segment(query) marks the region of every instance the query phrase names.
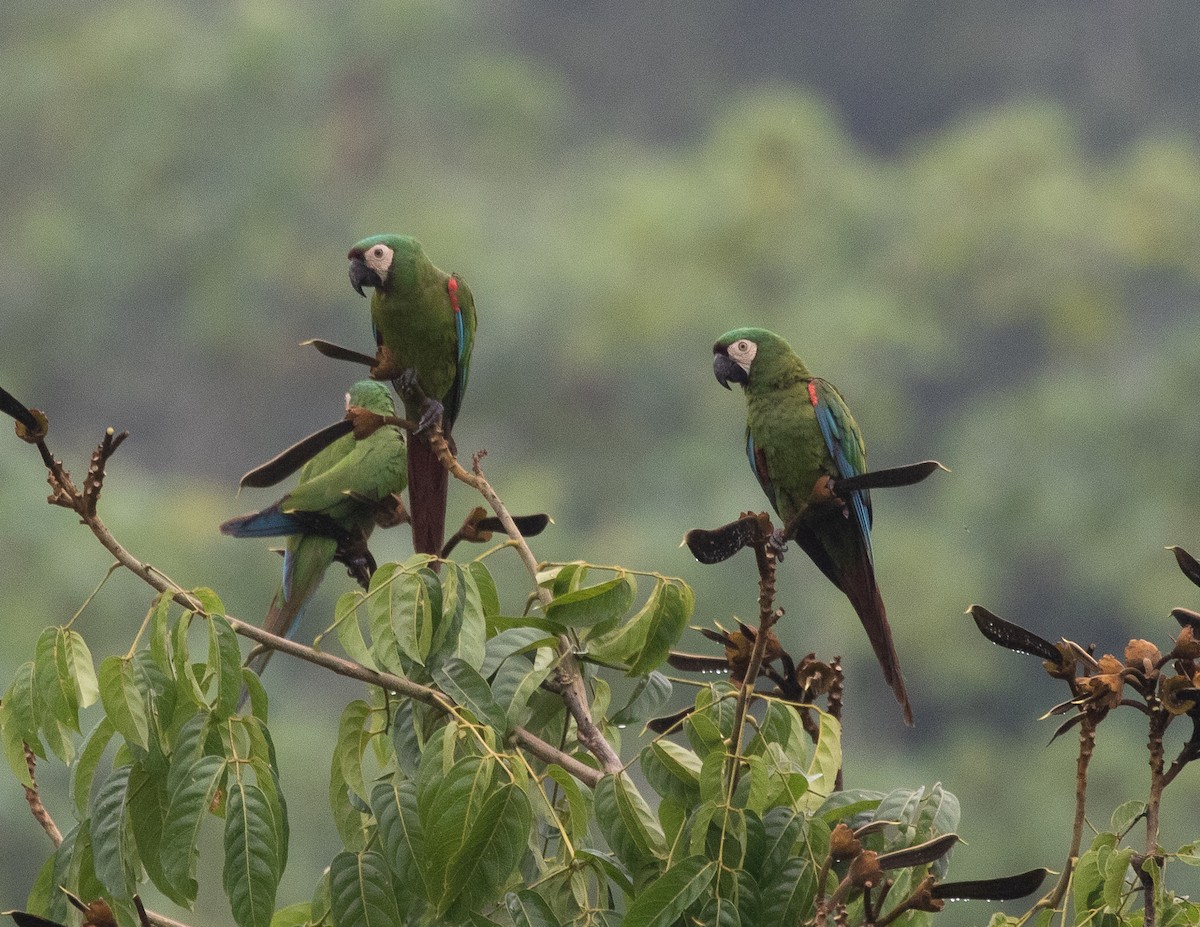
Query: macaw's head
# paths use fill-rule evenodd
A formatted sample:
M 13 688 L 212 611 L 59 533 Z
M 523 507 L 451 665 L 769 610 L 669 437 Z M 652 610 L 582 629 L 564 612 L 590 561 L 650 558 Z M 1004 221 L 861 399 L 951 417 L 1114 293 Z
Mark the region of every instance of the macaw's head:
M 418 256 L 423 253 L 420 243 L 409 235 L 382 234 L 363 239 L 350 249 L 348 256 L 350 262 L 349 273 L 351 285 L 363 297 L 363 286 L 369 286 L 379 290 L 387 291 L 398 277 L 413 267 Z
M 354 384 L 346 394 L 346 407 L 360 407 L 384 416 L 391 416 L 395 414 L 394 403 L 388 386 L 381 381 L 363 380 Z
M 722 336 L 714 345 L 714 372 L 717 379 L 725 388 L 731 389 L 730 383 L 739 383 L 745 387 L 750 385 L 753 374 L 774 372 L 785 360 L 796 357 L 787 342 L 777 334 L 764 329 L 747 327 L 733 330 Z

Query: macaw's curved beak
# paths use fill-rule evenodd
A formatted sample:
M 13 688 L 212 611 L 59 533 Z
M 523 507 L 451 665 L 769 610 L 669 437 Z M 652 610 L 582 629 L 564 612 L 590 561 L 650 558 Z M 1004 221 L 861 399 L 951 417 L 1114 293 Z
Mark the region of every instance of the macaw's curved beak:
M 383 284 L 377 273 L 364 262 L 361 257 L 354 256 L 350 257 L 349 276 L 352 287 L 361 296 L 365 296 L 362 287 L 366 286 L 378 288 Z
M 730 383 L 738 383 L 744 385 L 748 382 L 748 374 L 739 364 L 731 359 L 727 354 L 716 351 L 714 355 L 713 367 L 715 376 L 719 383 L 727 389 L 731 389 Z

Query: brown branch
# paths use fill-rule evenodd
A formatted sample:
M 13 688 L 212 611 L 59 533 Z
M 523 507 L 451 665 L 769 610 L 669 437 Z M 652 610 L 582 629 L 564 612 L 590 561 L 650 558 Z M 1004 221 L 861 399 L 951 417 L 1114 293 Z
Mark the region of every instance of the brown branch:
M 455 707 L 454 702 L 442 693 L 393 674 L 372 670 L 355 662 L 324 653 L 278 636 L 227 614 L 223 617 L 235 632 L 267 648 L 280 651 L 322 667 L 340 675 L 396 692 L 453 714 Z M 119 543 L 97 514 L 88 511 L 85 496 L 76 489 L 60 463 L 52 458 L 47 451 L 42 457 L 52 460 L 50 483 L 61 490 L 61 494 L 52 495 L 49 501 L 74 509 L 106 550 L 123 566 L 154 589 L 172 595 L 173 600 L 185 608 L 207 615 L 200 601 L 160 571 L 136 558 Z M 599 771 L 556 749 L 526 729 L 517 726 L 512 733 L 516 741 L 541 761 L 558 765 L 589 786 L 594 787 L 602 775 Z
M 576 724 L 578 741 L 597 759 L 605 773 L 619 773 L 623 768 L 623 763 L 592 718 L 583 676 L 574 654 L 574 645 L 566 635 L 558 635 L 559 662 L 552 676 L 543 685 L 560 696 Z M 432 447 L 451 475 L 477 491 L 486 499 L 500 521 L 534 582 L 535 593 L 544 608 L 552 601 L 551 593 L 537 582 L 538 566 L 532 551 L 503 503 L 483 474 L 480 462 L 486 451 L 474 454 L 471 473 L 465 470 L 450 449 L 439 423 L 430 430 L 429 439 Z
M 47 834 L 56 849 L 61 845 L 63 838 L 61 833 L 47 810 L 42 803 L 35 778 L 36 758 L 29 745 L 23 744 L 26 763 L 31 780 L 34 784 L 32 788 L 25 786 L 25 796 L 33 816 Z

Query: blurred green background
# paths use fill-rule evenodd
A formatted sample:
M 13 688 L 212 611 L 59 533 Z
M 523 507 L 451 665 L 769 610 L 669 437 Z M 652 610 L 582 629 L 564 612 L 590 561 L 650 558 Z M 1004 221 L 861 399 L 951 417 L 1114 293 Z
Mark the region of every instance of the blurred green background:
M 713 381 L 710 344 L 729 327 L 755 323 L 782 332 L 814 371 L 839 385 L 862 426 L 875 467 L 936 456 L 954 471 L 875 498 L 877 568 L 919 724 L 905 731 L 849 605 L 795 549 L 780 570 L 786 647 L 847 658 L 847 785 L 881 788 L 941 782 L 963 800 L 963 837 L 952 873 L 966 879 L 1061 862 L 1070 838 L 1074 737 L 1045 746 L 1055 722 L 1036 718 L 1066 694 L 1035 663 L 984 643 L 963 611 L 976 601 L 1053 639 L 1062 635 L 1118 653 L 1131 635 L 1168 644 L 1170 607 L 1199 603 L 1163 545 L 1200 548 L 1200 415 L 1200 143 L 1200 20 L 1191 1 L 1018 0 L 1005 4 L 848 0 L 835 4 L 514 0 L 356 4 L 115 0 L 106 4 L 5 3 L 0 20 L 0 383 L 51 417 L 50 445 L 78 475 L 105 425 L 132 432 L 111 466 L 101 509 L 119 539 L 184 585 L 212 585 L 239 618 L 261 616 L 277 582 L 277 557 L 215 532 L 220 520 L 272 501 L 267 491 L 234 495 L 239 474 L 341 412 L 342 392 L 361 371 L 296 346 L 309 336 L 370 348 L 367 306 L 348 286 L 344 253 L 360 237 L 385 230 L 416 234 L 436 262 L 470 281 L 481 318 L 470 388 L 455 434 L 464 453 L 487 447 L 486 473 L 514 511 L 548 510 L 557 524 L 533 546 L 539 558 L 614 563 L 681 576 L 697 589 L 697 624 L 755 614 L 753 560 L 702 568 L 677 546 L 683 533 L 765 505 L 740 451 L 745 403 Z M 0 616 L 6 636 L 0 684 L 31 654 L 41 627 L 69 620 L 109 567 L 107 555 L 66 511 L 45 506 L 44 474 L 34 450 L 10 438 L 0 450 Z M 295 840 L 279 903 L 304 899 L 336 846 L 323 789 L 338 710 L 359 688 L 279 657 L 266 675 Z M 1131 716 L 1101 728 L 1090 810 L 1099 825 L 1120 800 L 1145 795 L 1144 732 Z M 48 846 L 12 780 L 0 796 L 5 849 L 0 908 L 19 907 Z M 76 622 L 97 658 L 125 649 L 151 598 L 131 577 L 117 574 Z M 1164 839 L 1169 848 L 1200 836 L 1190 768 L 1167 794 Z M 49 764 L 42 776 L 50 811 L 70 824 L 64 777 Z M 215 868 L 193 924 L 226 922 Z M 309 618 L 314 630 L 348 580 L 333 570 Z M 380 560 L 410 552 L 401 531 L 375 542 Z M 517 608 L 524 579 L 493 557 Z M 464 513 L 475 500 L 456 486 L 451 509 Z M 985 919 L 977 910 L 945 916 L 947 925 Z

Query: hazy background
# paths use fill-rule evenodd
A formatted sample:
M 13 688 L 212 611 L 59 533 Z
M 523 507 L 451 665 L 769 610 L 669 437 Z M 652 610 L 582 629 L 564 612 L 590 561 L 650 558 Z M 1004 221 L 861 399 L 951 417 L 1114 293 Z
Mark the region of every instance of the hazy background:
M 385 230 L 416 234 L 439 267 L 460 272 L 475 291 L 480 330 L 457 440 L 464 453 L 487 447 L 486 473 L 514 511 L 548 510 L 557 524 L 533 545 L 540 559 L 582 559 L 680 575 L 697 589 L 697 624 L 755 614 L 752 559 L 703 568 L 676 546 L 684 532 L 766 505 L 740 451 L 745 402 L 712 379 L 711 342 L 729 327 L 756 323 L 783 333 L 814 371 L 838 384 L 858 417 L 875 467 L 936 456 L 954 470 L 915 488 L 876 494 L 876 563 L 919 724 L 905 731 L 850 606 L 795 549 L 779 572 L 786 647 L 847 658 L 847 784 L 879 789 L 941 782 L 963 800 L 963 837 L 952 874 L 966 879 L 1061 863 L 1069 842 L 1075 738 L 1045 746 L 1056 722 L 1035 719 L 1066 694 L 1033 661 L 985 644 L 962 611 L 976 601 L 1053 639 L 1063 635 L 1118 653 L 1132 635 L 1168 645 L 1170 607 L 1200 603 L 1163 545 L 1200 548 L 1200 325 L 1199 16 L 1191 0 L 1014 0 L 1008 3 L 646 3 L 533 0 L 345 4 L 125 1 L 99 5 L 8 3 L 0 16 L 0 384 L 51 416 L 50 446 L 78 476 L 105 425 L 132 432 L 111 465 L 101 513 L 129 548 L 185 585 L 212 585 L 237 617 L 259 618 L 277 583 L 278 560 L 259 544 L 220 537 L 219 522 L 273 500 L 265 490 L 234 496 L 239 474 L 341 412 L 342 393 L 361 371 L 296 346 L 309 336 L 370 348 L 367 306 L 347 285 L 345 251 L 360 237 Z M 31 654 L 41 627 L 68 621 L 106 572 L 109 557 L 66 511 L 48 507 L 36 451 L 12 439 L 0 443 L 0 617 L 6 638 L 0 684 Z M 336 847 L 324 787 L 338 710 L 359 688 L 279 657 L 266 675 L 296 842 L 278 902 L 304 899 Z M 1092 818 L 1102 826 L 1118 801 L 1145 795 L 1145 734 L 1132 715 L 1105 722 L 1093 768 Z M 0 795 L 5 845 L 0 908 L 19 907 L 48 846 L 12 780 Z M 151 598 L 130 576 L 117 575 L 76 622 L 99 659 L 126 647 Z M 1191 768 L 1166 795 L 1163 838 L 1169 850 L 1200 835 Z M 193 924 L 227 921 L 214 867 Z M 64 776 L 50 767 L 43 777 L 49 810 L 70 826 Z M 349 580 L 333 570 L 309 618 L 314 631 Z M 380 560 L 407 555 L 406 536 L 376 536 Z M 944 916 L 946 925 L 986 920 L 980 906 Z M 504 570 L 513 609 L 524 587 L 516 568 Z M 475 503 L 456 486 L 452 512 Z

